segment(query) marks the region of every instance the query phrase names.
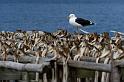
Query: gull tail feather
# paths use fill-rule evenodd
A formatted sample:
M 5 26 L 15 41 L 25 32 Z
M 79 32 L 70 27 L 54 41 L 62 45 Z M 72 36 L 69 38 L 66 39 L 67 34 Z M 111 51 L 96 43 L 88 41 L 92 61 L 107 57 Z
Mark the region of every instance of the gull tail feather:
M 81 31 L 86 34 L 90 33 L 81 29 L 78 29 Z

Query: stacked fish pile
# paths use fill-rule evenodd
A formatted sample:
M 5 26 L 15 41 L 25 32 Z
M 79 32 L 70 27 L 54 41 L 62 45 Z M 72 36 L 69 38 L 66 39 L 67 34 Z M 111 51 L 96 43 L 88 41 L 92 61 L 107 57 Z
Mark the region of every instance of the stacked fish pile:
M 52 33 L 40 31 L 34 31 L 36 30 L 30 31 L 24 31 L 18 30 L 15 32 L 0 32 L 0 54 L 4 61 L 5 61 L 7 56 L 10 55 L 14 56 L 15 57 L 15 61 L 18 61 L 19 56 L 30 55 L 36 56 L 43 57 L 49 56 L 55 59 L 59 58 L 64 57 L 68 60 L 69 59 L 76 60 L 80 60 L 81 57 L 85 56 L 99 58 L 108 58 L 113 57 L 113 59 L 120 59 L 124 57 L 124 48 L 123 48 L 121 35 L 118 33 L 116 33 L 115 38 L 115 40 L 111 39 L 109 35 L 109 33 L 105 32 L 99 35 L 100 34 L 94 33 L 86 34 L 82 34 L 70 33 L 65 30 L 61 29 L 57 30 L 57 31 Z M 112 57 L 111 55 L 112 51 L 114 53 Z

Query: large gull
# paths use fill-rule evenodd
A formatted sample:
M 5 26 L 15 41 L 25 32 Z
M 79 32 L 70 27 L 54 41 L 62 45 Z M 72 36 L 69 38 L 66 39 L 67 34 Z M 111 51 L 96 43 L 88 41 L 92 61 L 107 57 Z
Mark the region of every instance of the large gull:
M 69 17 L 69 22 L 72 26 L 77 27 L 77 31 L 79 32 L 79 30 L 80 30 L 85 33 L 89 33 L 85 31 L 80 28 L 81 27 L 90 26 L 88 25 L 93 25 L 95 24 L 91 21 L 86 19 L 76 17 L 75 14 L 70 14 Z

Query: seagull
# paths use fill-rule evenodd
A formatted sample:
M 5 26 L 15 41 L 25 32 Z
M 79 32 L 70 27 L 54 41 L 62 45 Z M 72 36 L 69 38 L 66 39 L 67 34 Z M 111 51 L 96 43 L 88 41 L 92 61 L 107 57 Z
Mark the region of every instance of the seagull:
M 80 18 L 78 18 L 74 15 L 76 14 L 70 14 L 69 17 L 69 22 L 72 26 L 77 27 L 77 31 L 79 32 L 79 30 L 80 30 L 85 33 L 89 33 L 83 30 L 79 28 L 81 27 L 86 27 L 84 26 L 94 25 L 96 23 L 93 23 L 93 22 L 86 19 Z

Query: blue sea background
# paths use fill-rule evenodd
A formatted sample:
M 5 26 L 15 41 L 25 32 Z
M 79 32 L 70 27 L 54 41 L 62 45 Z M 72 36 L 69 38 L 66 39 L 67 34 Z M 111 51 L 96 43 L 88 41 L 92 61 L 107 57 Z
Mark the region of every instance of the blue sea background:
M 29 30 L 41 30 L 51 32 L 53 32 L 60 28 L 66 29 L 71 32 L 74 32 L 76 29 L 73 28 L 68 22 L 67 16 L 71 13 L 77 14 L 76 15 L 76 16 L 88 19 L 96 23 L 96 25 L 90 26 L 84 29 L 87 31 L 92 32 L 99 32 L 97 33 L 105 32 L 109 32 L 110 30 L 114 30 L 124 32 L 123 27 L 124 29 L 124 1 L 122 0 L 118 1 L 120 0 L 114 1 L 116 0 L 100 0 L 85 0 L 83 1 L 79 0 L 79 2 L 74 0 L 70 1 L 66 0 L 55 0 L 51 1 L 45 0 L 7 0 L 1 0 L 0 3 L 0 31 L 15 31 L 16 29 Z

